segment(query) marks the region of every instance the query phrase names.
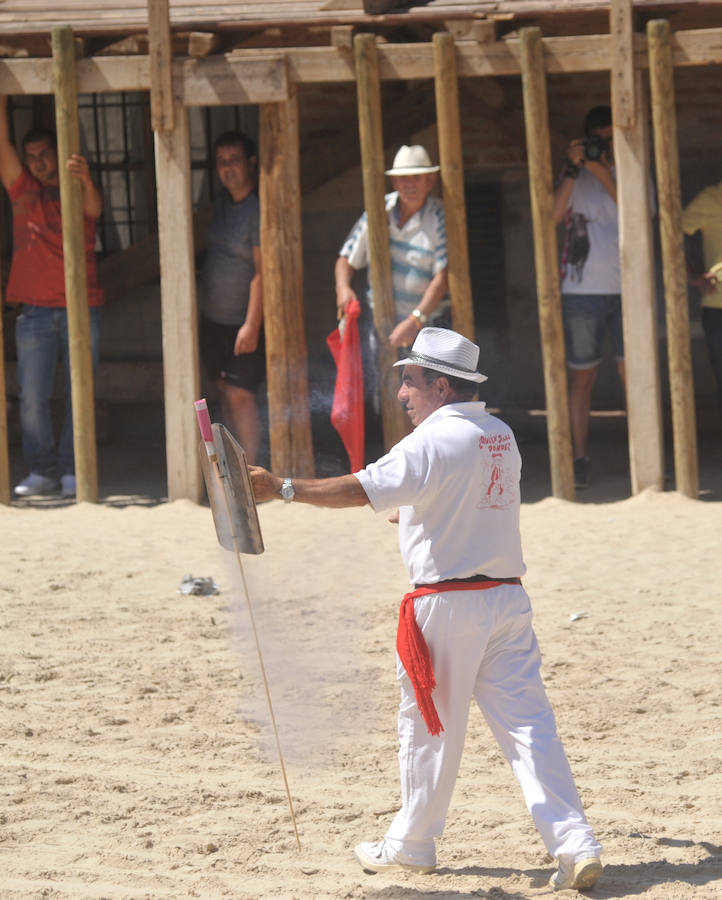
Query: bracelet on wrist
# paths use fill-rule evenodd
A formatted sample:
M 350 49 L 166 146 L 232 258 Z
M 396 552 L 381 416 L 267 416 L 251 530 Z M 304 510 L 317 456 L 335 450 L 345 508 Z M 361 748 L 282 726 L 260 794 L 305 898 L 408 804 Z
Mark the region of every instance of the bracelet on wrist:
M 570 178 L 575 181 L 580 172 L 580 166 L 576 165 L 567 159 L 565 165 L 564 178 Z

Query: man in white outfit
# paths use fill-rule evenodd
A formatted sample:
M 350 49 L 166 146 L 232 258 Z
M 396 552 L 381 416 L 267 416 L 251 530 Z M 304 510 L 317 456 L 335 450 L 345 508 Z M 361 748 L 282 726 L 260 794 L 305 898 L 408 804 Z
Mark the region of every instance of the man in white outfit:
M 364 869 L 371 872 L 402 868 L 430 873 L 436 866 L 435 840 L 442 833 L 461 758 L 471 697 L 477 702 L 519 782 L 528 807 L 546 847 L 559 864 L 549 883 L 556 889 L 593 887 L 601 873 L 600 848 L 585 817 L 540 676 L 541 658 L 533 628 L 530 601 L 519 580 L 526 570 L 522 557 L 519 522 L 521 460 L 511 428 L 487 412 L 483 402 L 474 402 L 477 384 L 487 379 L 477 371 L 479 347 L 455 332 L 437 328 L 422 328 L 407 357 L 395 364 L 404 367 L 399 397 L 416 429 L 380 459 L 357 473 L 329 479 L 283 479 L 254 466 L 250 472 L 257 501 L 278 498 L 331 507 L 371 505 L 376 511 L 398 508 L 400 550 L 414 588 L 402 601 L 397 639 L 399 681 L 401 686 L 399 728 L 402 805 L 381 842 L 359 844 L 353 852 Z

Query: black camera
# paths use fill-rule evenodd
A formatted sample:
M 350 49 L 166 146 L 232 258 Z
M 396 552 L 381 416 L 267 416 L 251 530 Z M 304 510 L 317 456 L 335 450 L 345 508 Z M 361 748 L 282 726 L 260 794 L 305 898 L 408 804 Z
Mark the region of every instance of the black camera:
M 605 153 L 608 154 L 610 150 L 610 141 L 604 138 L 599 135 L 593 134 L 586 139 L 584 143 L 585 149 L 585 156 L 588 161 L 599 161 Z

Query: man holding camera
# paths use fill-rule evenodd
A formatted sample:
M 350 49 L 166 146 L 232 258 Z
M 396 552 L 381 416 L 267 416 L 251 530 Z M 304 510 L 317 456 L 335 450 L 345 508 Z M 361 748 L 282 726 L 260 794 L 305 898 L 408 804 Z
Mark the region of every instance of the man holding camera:
M 576 488 L 588 486 L 590 462 L 587 452 L 588 425 L 592 391 L 597 376 L 605 333 L 608 328 L 620 378 L 624 386 L 624 362 L 621 305 L 621 279 L 616 184 L 613 153 L 611 108 L 598 105 L 587 113 L 584 123 L 585 138 L 571 141 L 560 180 L 556 190 L 554 211 L 556 224 L 565 223 L 565 238 L 561 264 L 563 320 L 570 385 L 570 411 Z

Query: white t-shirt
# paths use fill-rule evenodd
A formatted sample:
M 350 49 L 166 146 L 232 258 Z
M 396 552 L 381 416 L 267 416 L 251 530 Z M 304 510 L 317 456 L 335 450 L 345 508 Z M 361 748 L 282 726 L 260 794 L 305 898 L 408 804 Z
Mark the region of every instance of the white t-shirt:
M 573 187 L 565 220 L 566 230 L 564 251 L 562 255 L 563 275 L 561 287 L 562 293 L 579 294 L 621 294 L 621 275 L 619 249 L 618 206 L 597 178 L 582 167 Z
M 463 578 L 478 574 L 501 578 L 520 576 L 526 571 L 522 555 L 519 524 L 521 460 L 513 433 L 507 425 L 487 412 L 482 401 L 446 405 L 435 411 L 384 456 L 356 474 L 376 512 L 399 507 L 399 546 L 412 584 L 430 584 L 452 578 Z

